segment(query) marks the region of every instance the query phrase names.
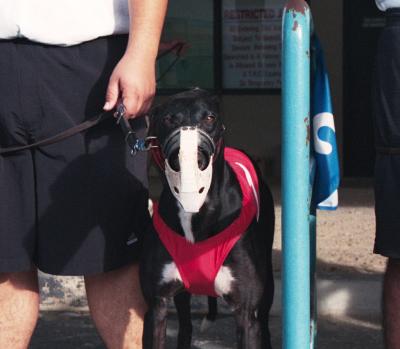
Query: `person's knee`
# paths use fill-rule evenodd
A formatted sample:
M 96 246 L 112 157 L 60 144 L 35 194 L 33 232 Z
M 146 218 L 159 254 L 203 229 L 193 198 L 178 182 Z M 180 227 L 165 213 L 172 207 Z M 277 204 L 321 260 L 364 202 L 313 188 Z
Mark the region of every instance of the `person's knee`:
M 400 259 L 398 258 L 388 258 L 387 264 L 387 268 L 388 270 L 396 272 L 396 271 L 400 273 Z
M 13 328 L 16 332 L 20 331 L 21 338 L 27 340 L 30 336 L 37 321 L 39 310 L 39 295 L 37 275 L 36 269 L 31 271 L 7 273 L 0 273 L 0 313 L 7 314 L 9 320 L 9 326 Z
M 85 277 L 85 281 L 90 311 L 95 324 L 101 336 L 109 348 L 142 348 L 141 343 L 144 313 L 148 310 L 143 298 L 139 282 L 138 269 L 138 265 L 130 265 L 114 271 Z
M 106 287 L 111 286 L 116 287 L 120 285 L 134 288 L 139 287 L 139 269 L 138 264 L 130 264 L 114 270 L 108 272 L 91 275 L 84 276 L 85 284 L 88 288 L 96 287 L 96 288 L 105 286 Z
M 122 301 L 123 299 L 124 306 L 134 310 L 137 315 L 142 317 L 147 310 L 147 306 L 143 298 L 139 280 L 139 270 L 137 264 L 132 264 L 110 272 L 89 276 L 85 276 L 85 282 L 90 309 L 98 306 L 105 307 L 103 302 L 105 301 L 109 304 L 114 304 Z

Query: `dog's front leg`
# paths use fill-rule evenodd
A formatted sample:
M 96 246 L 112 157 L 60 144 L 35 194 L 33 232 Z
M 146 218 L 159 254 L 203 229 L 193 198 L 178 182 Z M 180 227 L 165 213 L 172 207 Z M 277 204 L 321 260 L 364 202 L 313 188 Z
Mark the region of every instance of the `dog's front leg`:
M 191 312 L 190 303 L 191 297 L 190 293 L 186 292 L 181 292 L 174 296 L 174 301 L 177 311 L 178 319 L 179 323 L 178 342 L 177 349 L 188 349 L 191 347 L 192 331 Z
M 237 327 L 237 337 L 238 349 L 262 349 L 261 340 L 261 331 L 260 324 L 257 318 L 256 310 L 252 308 L 250 309 L 246 307 L 241 307 L 235 311 L 235 315 Z
M 167 318 L 167 297 L 157 297 L 154 301 L 150 306 L 148 311 L 146 314 L 144 322 L 143 345 L 143 349 L 164 349 L 165 347 L 166 334 Z

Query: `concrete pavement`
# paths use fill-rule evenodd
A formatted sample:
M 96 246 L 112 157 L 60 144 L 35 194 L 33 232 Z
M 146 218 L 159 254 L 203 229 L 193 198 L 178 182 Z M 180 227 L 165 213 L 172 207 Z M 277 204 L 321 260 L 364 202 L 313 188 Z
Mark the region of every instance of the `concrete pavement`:
M 350 280 L 341 278 L 318 279 L 318 310 L 319 314 L 318 327 L 318 347 L 326 349 L 336 348 L 345 349 L 383 349 L 381 337 L 380 313 L 381 277 L 372 276 Z M 87 311 L 86 298 L 72 298 L 71 304 L 64 303 L 61 307 L 59 302 L 57 311 L 50 303 L 42 305 L 41 317 L 32 342 L 30 349 L 56 349 L 105 348 L 90 319 Z M 215 324 L 204 333 L 200 333 L 200 325 L 207 309 L 205 297 L 193 297 L 192 304 L 194 331 L 193 348 L 222 349 L 235 348 L 235 322 L 230 310 L 223 301 L 219 301 L 219 315 Z M 271 314 L 271 330 L 274 348 L 280 348 L 282 343 L 281 334 L 281 281 L 277 278 L 275 299 Z M 174 308 L 171 303 L 168 327 L 168 344 L 167 349 L 175 348 L 175 341 L 177 330 L 177 321 Z
M 336 316 L 365 316 L 376 317 L 380 316 L 381 290 L 381 277 L 376 276 L 372 276 L 367 278 L 359 278 L 353 277 L 352 281 L 347 278 L 321 278 L 317 280 L 318 300 L 318 311 L 320 315 L 335 317 Z M 49 296 L 42 296 L 41 310 L 45 312 L 59 311 L 60 312 L 88 312 L 87 302 L 83 285 L 75 288 L 75 283 L 80 284 L 81 280 L 73 278 L 67 283 L 63 277 L 64 285 L 69 285 L 72 289 L 65 288 L 63 291 L 53 291 L 48 284 L 42 288 L 49 288 Z M 278 276 L 275 280 L 275 295 L 272 310 L 273 316 L 280 316 L 282 292 L 281 287 L 281 281 Z M 204 297 L 196 297 L 192 306 L 195 313 L 203 312 L 201 311 L 206 308 L 204 301 Z M 225 314 L 229 314 L 231 312 L 222 300 L 220 303 L 220 311 Z M 64 297 L 63 299 L 57 298 L 57 292 Z

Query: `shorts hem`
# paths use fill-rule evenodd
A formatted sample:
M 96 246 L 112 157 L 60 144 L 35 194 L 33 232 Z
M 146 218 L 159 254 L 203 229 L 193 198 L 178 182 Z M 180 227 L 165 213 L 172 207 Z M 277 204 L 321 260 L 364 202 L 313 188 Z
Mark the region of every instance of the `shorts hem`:
M 23 272 L 32 270 L 32 267 L 35 267 L 34 263 L 31 260 L 27 259 L 26 260 L 11 258 L 0 258 L 0 273 L 8 273 Z
M 62 268 L 55 268 L 51 266 L 45 264 L 37 263 L 37 268 L 44 273 L 52 275 L 65 276 L 85 276 L 105 273 L 119 269 L 128 265 L 138 263 L 139 261 L 139 256 L 134 256 L 130 258 L 126 258 L 125 260 L 106 265 L 102 265 L 97 262 L 90 263 L 86 262 L 79 265 L 74 265 Z
M 375 254 L 376 254 L 380 255 L 384 257 L 396 259 L 400 259 L 400 253 L 388 248 L 376 247 L 375 245 L 373 252 Z

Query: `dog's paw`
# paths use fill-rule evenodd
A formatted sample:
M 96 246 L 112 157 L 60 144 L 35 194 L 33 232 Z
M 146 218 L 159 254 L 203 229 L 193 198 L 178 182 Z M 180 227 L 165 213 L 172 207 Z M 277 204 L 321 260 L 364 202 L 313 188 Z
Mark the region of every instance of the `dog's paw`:
M 208 317 L 204 317 L 200 326 L 200 332 L 202 333 L 206 332 L 213 324 L 215 322 L 208 319 L 206 318 Z

